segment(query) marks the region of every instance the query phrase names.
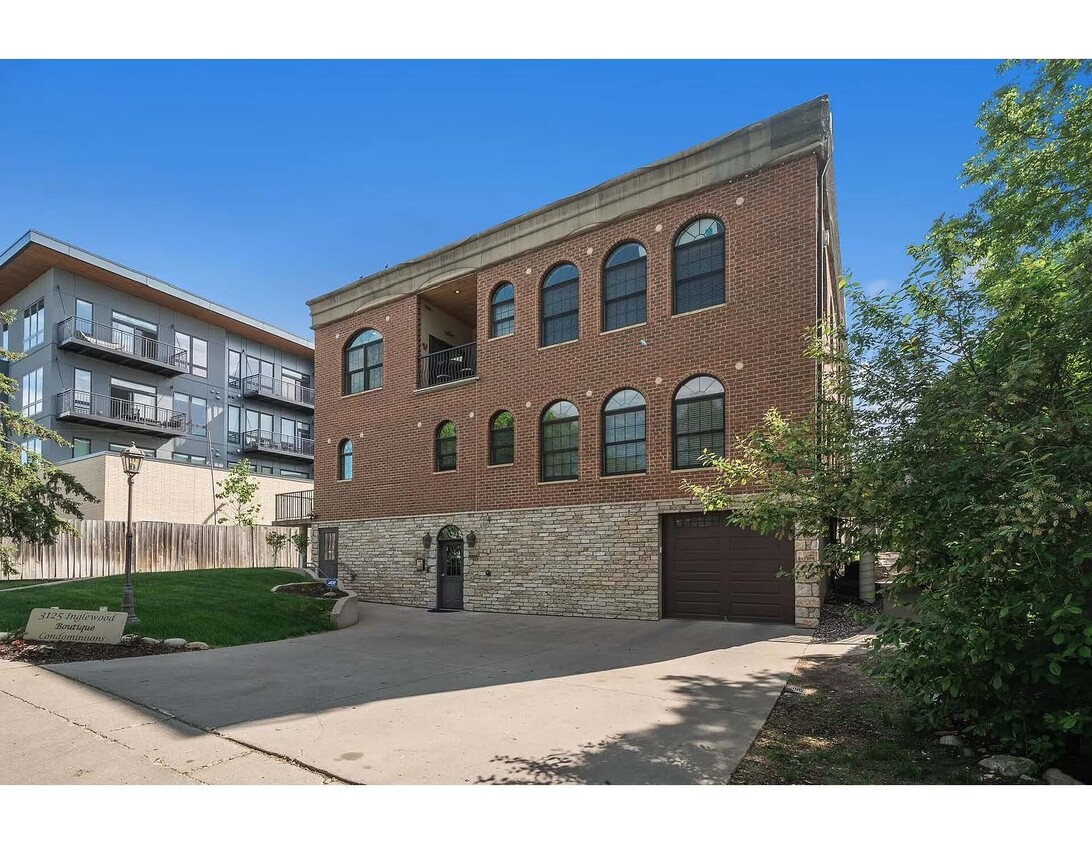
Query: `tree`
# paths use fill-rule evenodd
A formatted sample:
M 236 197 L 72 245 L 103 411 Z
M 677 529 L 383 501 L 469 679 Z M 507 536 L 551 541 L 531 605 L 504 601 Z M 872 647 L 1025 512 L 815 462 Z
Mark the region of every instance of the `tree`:
M 0 372 L 0 573 L 7 577 L 17 573 L 12 563 L 14 550 L 6 541 L 52 544 L 62 532 L 73 532 L 67 518 L 83 518 L 79 505 L 80 501 L 92 502 L 96 500 L 77 480 L 27 447 L 27 440 L 51 441 L 63 446 L 69 445 L 57 433 L 39 424 L 8 405 L 6 397 L 15 396 L 18 390 L 16 382 L 6 374 Z M 16 361 L 23 355 L 0 348 L 0 361 Z M 0 312 L 0 322 L 11 323 L 15 318 L 15 311 Z
M 265 540 L 272 550 L 274 564 L 275 564 L 282 549 L 289 543 L 290 539 L 289 535 L 284 533 L 276 532 L 271 531 L 265 535 Z
M 923 726 L 956 726 L 1013 751 L 1049 758 L 1092 739 L 1092 205 L 1092 63 L 1060 61 L 1001 66 L 1010 79 L 981 110 L 979 151 L 963 168 L 965 184 L 981 191 L 963 215 L 938 218 L 922 244 L 911 249 L 916 267 L 896 293 L 871 297 L 848 283 L 855 323 L 834 342 L 813 343 L 809 353 L 836 375 L 811 420 L 786 420 L 772 410 L 759 430 L 744 437 L 737 456 L 710 459 L 718 469 L 716 484 L 690 488 L 709 507 L 733 506 L 732 522 L 757 528 L 797 523 L 813 529 L 824 519 L 838 519 L 842 528 L 822 552 L 819 565 L 829 571 L 865 551 L 894 550 L 901 554 L 893 586 L 895 594 L 916 592 L 916 618 L 884 622 L 875 643 L 883 657 L 880 674 L 903 690 Z
M 219 524 L 231 523 L 246 526 L 255 526 L 261 507 L 255 499 L 260 489 L 260 483 L 252 477 L 251 466 L 248 460 L 244 458 L 229 470 L 228 476 L 217 483 L 217 491 L 214 497 L 221 503 L 217 509 L 226 508 L 228 513 L 217 518 Z

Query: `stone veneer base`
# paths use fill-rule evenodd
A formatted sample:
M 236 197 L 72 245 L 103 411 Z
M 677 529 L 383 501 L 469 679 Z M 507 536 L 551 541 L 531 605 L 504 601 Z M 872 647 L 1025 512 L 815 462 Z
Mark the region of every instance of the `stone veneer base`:
M 448 525 L 457 526 L 465 537 L 473 530 L 477 544 L 464 550 L 464 610 L 474 611 L 655 620 L 661 617 L 661 514 L 700 511 L 692 500 L 672 500 L 436 514 L 330 522 L 317 521 L 314 527 L 339 527 L 339 585 L 355 590 L 363 601 L 432 608 L 436 607 L 436 568 L 439 530 Z M 796 625 L 807 628 L 817 628 L 824 583 L 796 578 Z M 799 537 L 795 540 L 796 565 L 818 559 L 819 539 Z M 421 538 L 427 533 L 434 539 L 426 551 Z M 311 542 L 313 556 L 318 542 Z

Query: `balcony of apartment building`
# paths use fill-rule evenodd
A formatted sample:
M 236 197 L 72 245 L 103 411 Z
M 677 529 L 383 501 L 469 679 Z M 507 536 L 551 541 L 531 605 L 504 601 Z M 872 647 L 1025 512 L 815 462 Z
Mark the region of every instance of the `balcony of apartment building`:
M 244 378 L 241 383 L 241 393 L 243 398 L 262 399 L 283 406 L 295 409 L 314 410 L 314 389 L 304 385 L 299 381 L 291 379 L 276 379 L 268 375 L 254 374 Z
M 188 428 L 188 419 L 185 413 L 157 406 L 154 396 L 148 398 L 131 394 L 102 395 L 69 388 L 55 396 L 55 415 L 58 420 L 167 438 L 186 435 Z
M 314 458 L 314 440 L 299 436 L 267 430 L 249 430 L 242 433 L 242 453 L 253 454 L 312 462 Z
M 188 354 L 185 349 L 163 342 L 146 332 L 116 325 L 96 322 L 72 315 L 56 325 L 56 339 L 58 348 L 170 377 L 189 372 Z
M 478 376 L 477 361 L 477 279 L 474 274 L 451 280 L 418 294 L 419 344 L 418 389 L 428 389 L 475 380 Z
M 281 493 L 275 496 L 275 516 L 273 524 L 277 526 L 303 526 L 311 524 L 313 520 L 313 490 L 305 490 L 297 492 Z

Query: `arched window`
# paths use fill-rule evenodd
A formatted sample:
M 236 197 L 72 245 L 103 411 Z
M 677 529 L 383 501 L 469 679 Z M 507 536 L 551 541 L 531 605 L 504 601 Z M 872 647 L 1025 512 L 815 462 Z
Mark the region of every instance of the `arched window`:
M 499 337 L 512 334 L 514 330 L 514 288 L 511 283 L 505 282 L 496 287 L 491 297 L 491 337 Z
M 639 473 L 646 471 L 646 402 L 642 393 L 631 389 L 623 389 L 612 394 L 604 405 L 603 418 L 603 475 Z
M 346 439 L 341 441 L 338 448 L 338 469 L 337 474 L 338 480 L 352 480 L 353 443 L 351 439 Z
M 457 452 L 456 429 L 455 423 L 451 421 L 446 421 L 437 426 L 435 440 L 435 470 L 438 472 L 454 470 L 457 466 Z
M 540 346 L 546 346 L 577 339 L 578 335 L 579 283 L 578 269 L 573 265 L 566 263 L 556 267 L 545 277 L 542 287 L 541 312 L 541 329 Z
M 605 260 L 603 276 L 603 302 L 602 329 L 606 331 L 646 322 L 646 250 L 640 243 L 630 242 L 616 247 Z
M 541 420 L 541 480 L 548 481 L 575 479 L 579 474 L 579 415 L 575 406 L 567 401 L 559 401 L 548 407 L 543 413 Z
M 724 389 L 719 381 L 709 376 L 696 376 L 683 384 L 674 395 L 674 469 L 702 467 L 701 456 L 704 449 L 719 455 L 724 455 Z
M 343 358 L 343 393 L 348 395 L 382 387 L 383 365 L 383 336 L 373 329 L 366 329 L 353 336 L 345 346 Z
M 680 314 L 725 302 L 725 265 L 724 228 L 721 222 L 713 218 L 702 218 L 691 223 L 681 231 L 675 241 L 674 254 L 674 296 L 673 313 Z
M 514 420 L 512 414 L 507 411 L 499 411 L 491 418 L 489 434 L 489 465 L 501 465 L 514 463 Z

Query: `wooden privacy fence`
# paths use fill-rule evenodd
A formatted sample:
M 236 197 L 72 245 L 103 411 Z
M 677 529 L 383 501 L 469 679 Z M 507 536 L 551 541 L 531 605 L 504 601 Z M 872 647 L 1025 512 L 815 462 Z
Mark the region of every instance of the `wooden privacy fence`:
M 299 552 L 289 541 L 275 557 L 265 538 L 270 532 L 295 533 L 296 529 L 257 526 L 182 524 L 159 522 L 135 522 L 133 526 L 134 540 L 134 572 L 162 572 L 220 568 L 294 566 L 299 565 Z M 118 521 L 84 520 L 73 523 L 77 534 L 62 534 L 53 546 L 22 543 L 17 546 L 14 563 L 20 579 L 66 579 L 124 574 L 125 523 Z

